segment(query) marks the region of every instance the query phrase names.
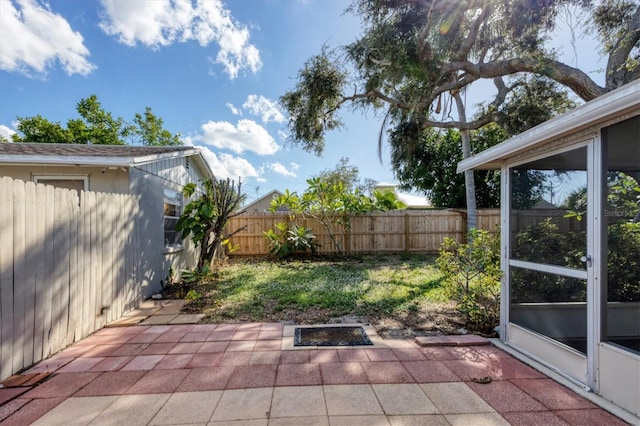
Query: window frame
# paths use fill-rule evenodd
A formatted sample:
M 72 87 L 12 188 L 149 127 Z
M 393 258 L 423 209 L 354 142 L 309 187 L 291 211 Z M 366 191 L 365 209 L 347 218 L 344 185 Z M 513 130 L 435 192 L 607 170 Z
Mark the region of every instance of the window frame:
M 184 198 L 182 192 L 166 187 L 163 190 L 163 245 L 165 253 L 169 253 L 182 250 L 184 247 L 183 241 L 176 230 L 174 224 L 174 229 L 169 231 L 175 233 L 177 241 L 170 244 L 166 236 L 168 231 L 166 226 L 167 222 L 167 219 L 177 221 L 182 213 L 184 204 Z M 174 206 L 177 216 L 170 216 L 165 214 L 167 204 L 168 205 Z
M 62 174 L 58 175 L 54 174 L 32 174 L 32 181 L 37 184 L 39 183 L 47 185 L 47 181 L 57 180 L 59 181 L 63 180 L 74 181 L 81 181 L 84 183 L 83 188 L 84 192 L 89 190 L 89 175 L 81 174 L 77 175 L 71 174 Z

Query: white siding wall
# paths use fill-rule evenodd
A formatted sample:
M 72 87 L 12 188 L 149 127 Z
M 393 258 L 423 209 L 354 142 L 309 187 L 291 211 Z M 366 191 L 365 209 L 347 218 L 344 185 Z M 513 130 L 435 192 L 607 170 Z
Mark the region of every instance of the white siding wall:
M 192 242 L 188 238 L 183 241 L 185 249 L 179 250 L 165 250 L 163 236 L 163 191 L 165 187 L 181 192 L 186 184 L 191 182 L 198 183 L 205 177 L 204 172 L 197 167 L 195 161 L 182 158 L 164 160 L 134 167 L 130 171 L 130 193 L 140 195 L 141 222 L 138 227 L 143 253 L 145 267 L 141 276 L 146 296 L 159 291 L 172 268 L 175 278 L 179 278 L 181 270 L 194 268 L 197 263 L 197 252 Z M 184 199 L 183 207 L 189 201 Z

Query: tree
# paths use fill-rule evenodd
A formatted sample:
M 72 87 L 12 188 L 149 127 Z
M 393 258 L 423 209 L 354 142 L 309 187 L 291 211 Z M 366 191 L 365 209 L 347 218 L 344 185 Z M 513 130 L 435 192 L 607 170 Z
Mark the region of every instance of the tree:
M 508 112 L 502 108 L 509 94 L 522 84 L 513 78 L 523 75 L 542 76 L 571 90 L 584 101 L 590 100 L 640 77 L 640 5 L 637 0 L 604 0 L 595 6 L 588 0 L 384 0 L 355 0 L 348 11 L 359 15 L 364 23 L 363 35 L 351 44 L 342 48 L 342 57 L 334 50 L 324 47 L 320 54 L 309 59 L 299 73 L 295 88 L 280 97 L 281 104 L 289 114 L 290 140 L 306 150 L 321 153 L 324 147 L 324 133 L 342 126 L 339 110 L 348 105 L 359 108 L 384 111 L 383 125 L 392 128 L 411 123 L 419 129 L 440 128 L 460 130 L 464 156 L 471 155 L 470 147 L 465 146 L 466 131 L 479 129 L 491 122 L 502 122 Z M 608 57 L 604 86 L 600 86 L 583 71 L 559 61 L 556 52 L 545 45 L 555 27 L 559 13 L 568 6 L 589 15 L 587 27 L 593 27 Z M 480 80 L 491 80 L 495 86 L 494 94 L 481 105 L 476 116 L 468 120 L 460 94 Z M 473 203 L 474 193 L 467 187 L 467 206 Z M 450 113 L 455 102 L 457 118 Z M 474 182 L 466 177 L 466 184 Z
M 53 143 L 74 143 L 72 134 L 66 129 L 61 126 L 59 122 L 52 122 L 39 115 L 32 117 L 17 117 L 18 122 L 17 131 L 19 132 L 12 135 L 12 141 L 17 142 Z M 24 136 L 19 136 L 21 132 Z
M 459 131 L 452 129 L 438 130 L 425 128 L 418 137 L 418 142 L 413 145 L 406 143 L 405 126 L 400 126 L 390 133 L 391 161 L 395 175 L 402 189 L 416 188 L 427 196 L 435 208 L 466 208 L 464 177 L 456 172 L 457 164 L 463 157 Z M 500 202 L 500 176 L 497 170 L 481 170 L 474 173 L 477 204 L 479 208 L 497 208 Z M 498 126 L 494 124 L 470 133 L 472 153 L 475 154 L 504 140 L 504 131 Z
M 334 169 L 324 169 L 319 174 L 313 177 L 329 182 L 333 184 L 338 183 L 342 183 L 347 191 L 351 191 L 358 187 L 360 182 L 359 171 L 358 167 L 349 163 L 349 157 L 341 157 L 338 164 L 337 163 Z
M 198 187 L 195 183 L 188 183 L 183 190 L 185 197 L 197 196 L 187 204 L 184 211 L 176 225 L 176 230 L 182 234 L 182 238 L 187 238 L 190 234 L 192 240 L 200 250 L 197 267 L 200 272 L 205 265 L 210 267 L 225 256 L 224 244 L 228 246 L 230 237 L 243 230 L 246 226 L 228 233 L 224 231 L 229 219 L 241 213 L 237 211 L 246 196 L 241 193 L 241 182 L 236 187 L 234 181 L 228 178 L 224 181 L 206 179 L 201 181 L 203 192 L 199 192 Z
M 460 132 L 456 129 L 420 129 L 412 123 L 401 123 L 389 131 L 389 144 L 391 148 L 391 163 L 395 174 L 403 189 L 415 188 L 425 193 L 436 207 L 466 208 L 464 177 L 456 173 L 458 162 L 463 159 Z M 502 109 L 505 113 L 499 123 L 490 123 L 480 129 L 469 131 L 471 155 L 474 155 L 503 141 L 511 136 L 516 135 L 575 107 L 575 102 L 555 83 L 543 77 L 519 78 L 518 84 L 508 96 Z M 499 171 L 491 170 L 479 170 L 474 172 L 475 194 L 478 208 L 494 208 L 499 206 L 500 198 L 500 179 Z
M 31 117 L 17 117 L 18 124 L 17 133 L 12 135 L 13 142 L 57 143 L 94 144 L 121 145 L 128 144 L 149 146 L 182 145 L 178 134 L 173 134 L 163 128 L 163 120 L 153 114 L 151 108 L 147 107 L 144 116 L 140 114 L 134 115 L 133 124 L 126 122 L 122 117 L 115 117 L 103 108 L 96 95 L 92 95 L 79 101 L 76 108 L 80 118 L 69 119 L 65 128 L 58 122 L 52 122 L 39 115 Z
M 358 167 L 349 163 L 349 157 L 342 157 L 333 170 L 325 169 L 315 176 L 318 179 L 332 183 L 342 183 L 347 191 L 350 192 L 356 190 L 356 189 L 362 193 L 370 193 L 377 182 L 372 179 L 368 179 L 360 180 L 359 171 Z
M 393 191 L 388 191 L 372 190 L 372 210 L 380 211 L 384 212 L 385 211 L 399 210 L 406 209 L 407 205 L 398 198 L 397 194 Z
M 162 127 L 164 123 L 162 119 L 154 115 L 150 107 L 146 107 L 145 110 L 144 116 L 138 113 L 135 114 L 134 118 L 135 128 L 133 132 L 138 138 L 141 145 L 148 146 L 178 146 L 182 145 L 179 134 L 173 134 Z
M 285 193 L 272 200 L 270 210 L 275 211 L 279 208 L 285 207 L 295 216 L 313 220 L 321 224 L 326 230 L 338 254 L 343 253 L 343 238 L 336 233 L 336 225 L 340 230 L 343 236 L 349 228 L 351 218 L 370 211 L 374 209 L 373 202 L 356 188 L 350 192 L 342 181 L 333 182 L 317 178 L 312 178 L 307 180 L 308 187 L 302 195 L 286 190 Z

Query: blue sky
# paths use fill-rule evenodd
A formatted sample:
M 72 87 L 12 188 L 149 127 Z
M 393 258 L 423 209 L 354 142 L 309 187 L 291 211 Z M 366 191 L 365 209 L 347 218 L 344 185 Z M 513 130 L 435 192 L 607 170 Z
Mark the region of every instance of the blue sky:
M 378 161 L 377 141 L 381 120 L 372 113 L 343 113 L 344 129 L 327 134 L 325 154 L 318 157 L 286 143 L 285 117 L 277 107 L 277 99 L 294 86 L 297 73 L 309 57 L 320 52 L 323 44 L 337 46 L 351 42 L 358 36 L 361 26 L 357 18 L 343 13 L 349 2 L 345 0 L 203 0 L 128 0 L 0 0 L 0 134 L 7 136 L 16 128 L 16 117 L 40 115 L 50 120 L 63 123 L 78 116 L 74 108 L 80 99 L 96 94 L 105 110 L 129 120 L 149 106 L 171 132 L 180 133 L 186 143 L 202 147 L 217 176 L 243 177 L 243 188 L 250 200 L 273 189 L 304 191 L 306 179 L 326 169 L 332 169 L 343 156 L 359 168 L 361 177 L 390 182 L 394 180 L 387 152 L 383 153 L 383 164 Z M 579 39 L 578 50 L 566 53 L 596 70 L 593 47 Z

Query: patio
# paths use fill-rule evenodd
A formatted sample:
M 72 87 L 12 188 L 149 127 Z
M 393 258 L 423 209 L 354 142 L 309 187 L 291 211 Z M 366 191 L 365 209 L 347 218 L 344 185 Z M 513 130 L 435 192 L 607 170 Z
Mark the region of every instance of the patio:
M 626 423 L 484 340 L 472 337 L 428 339 L 417 341 L 381 339 L 371 327 L 365 328 L 374 346 L 352 347 L 292 347 L 294 327 L 277 323 L 211 324 L 178 324 L 183 318 L 168 315 L 163 318 L 173 324 L 105 328 L 26 371 L 23 375 L 52 372 L 42 383 L 0 389 L 0 423 L 15 425 L 96 424 L 291 425 L 409 425 L 422 424 L 445 425 L 560 424 L 583 425 L 613 425 Z M 151 315 L 140 322 L 161 322 L 158 310 Z

